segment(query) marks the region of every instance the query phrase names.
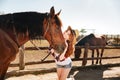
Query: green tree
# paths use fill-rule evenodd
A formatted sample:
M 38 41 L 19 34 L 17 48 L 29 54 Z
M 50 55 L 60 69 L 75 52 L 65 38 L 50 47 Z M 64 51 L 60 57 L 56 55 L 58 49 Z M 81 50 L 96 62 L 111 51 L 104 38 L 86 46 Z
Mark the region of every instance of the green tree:
M 84 33 L 88 32 L 84 29 L 82 29 L 81 28 L 80 33 L 82 33 L 83 36 L 84 34 Z

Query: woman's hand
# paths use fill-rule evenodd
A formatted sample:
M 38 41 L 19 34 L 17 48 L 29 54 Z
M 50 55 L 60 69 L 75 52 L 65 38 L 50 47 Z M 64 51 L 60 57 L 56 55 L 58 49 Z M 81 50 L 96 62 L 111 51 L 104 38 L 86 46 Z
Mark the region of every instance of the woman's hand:
M 53 53 L 55 52 L 54 49 L 51 49 L 50 52 Z
M 65 58 L 65 54 L 62 53 L 59 57 L 59 61 L 63 61 Z
M 66 47 L 63 53 L 60 54 L 60 56 L 57 54 L 56 54 L 54 49 L 51 49 L 50 51 L 54 58 L 58 58 L 59 61 L 63 61 L 65 59 L 65 55 L 68 48 L 68 44 L 67 41 L 65 41 Z
M 65 41 L 66 47 L 63 53 L 59 56 L 59 60 L 61 61 L 65 59 L 65 55 L 68 48 L 68 44 L 67 41 Z

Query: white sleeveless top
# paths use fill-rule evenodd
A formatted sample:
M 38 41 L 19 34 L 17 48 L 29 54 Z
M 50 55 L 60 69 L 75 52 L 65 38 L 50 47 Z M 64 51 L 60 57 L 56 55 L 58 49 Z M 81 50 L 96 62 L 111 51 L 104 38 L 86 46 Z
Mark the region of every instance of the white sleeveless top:
M 58 61 L 55 59 L 56 64 L 59 65 L 67 65 L 71 63 L 72 61 L 70 57 L 67 57 L 67 59 L 66 57 L 64 61 Z

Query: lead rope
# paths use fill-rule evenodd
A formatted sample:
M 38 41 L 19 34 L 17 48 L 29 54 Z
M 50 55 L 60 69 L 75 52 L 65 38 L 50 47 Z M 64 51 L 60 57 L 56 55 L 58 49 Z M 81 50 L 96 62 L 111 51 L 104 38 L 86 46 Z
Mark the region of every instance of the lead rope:
M 32 40 L 29 41 L 34 45 L 34 47 L 40 51 L 42 51 L 44 53 L 46 52 L 42 50 L 40 48 L 34 44 Z M 52 52 L 48 52 L 48 54 L 42 59 L 41 60 L 42 63 L 51 53 Z

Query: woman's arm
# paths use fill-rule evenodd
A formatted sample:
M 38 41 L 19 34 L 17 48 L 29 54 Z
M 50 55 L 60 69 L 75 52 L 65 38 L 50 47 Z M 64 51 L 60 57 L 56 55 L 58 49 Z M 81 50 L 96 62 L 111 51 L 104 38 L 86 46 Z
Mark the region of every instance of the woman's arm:
M 65 55 L 68 48 L 68 45 L 66 41 L 65 44 L 66 42 L 66 47 L 64 51 L 64 52 L 59 55 L 60 54 L 55 53 L 54 49 L 51 49 L 50 51 L 53 57 L 58 61 L 59 59 L 59 61 L 63 61 L 65 59 Z
M 64 51 L 60 56 L 59 59 L 60 61 L 65 59 L 65 55 L 68 48 L 68 44 L 67 41 L 65 41 L 66 45 L 66 47 Z

